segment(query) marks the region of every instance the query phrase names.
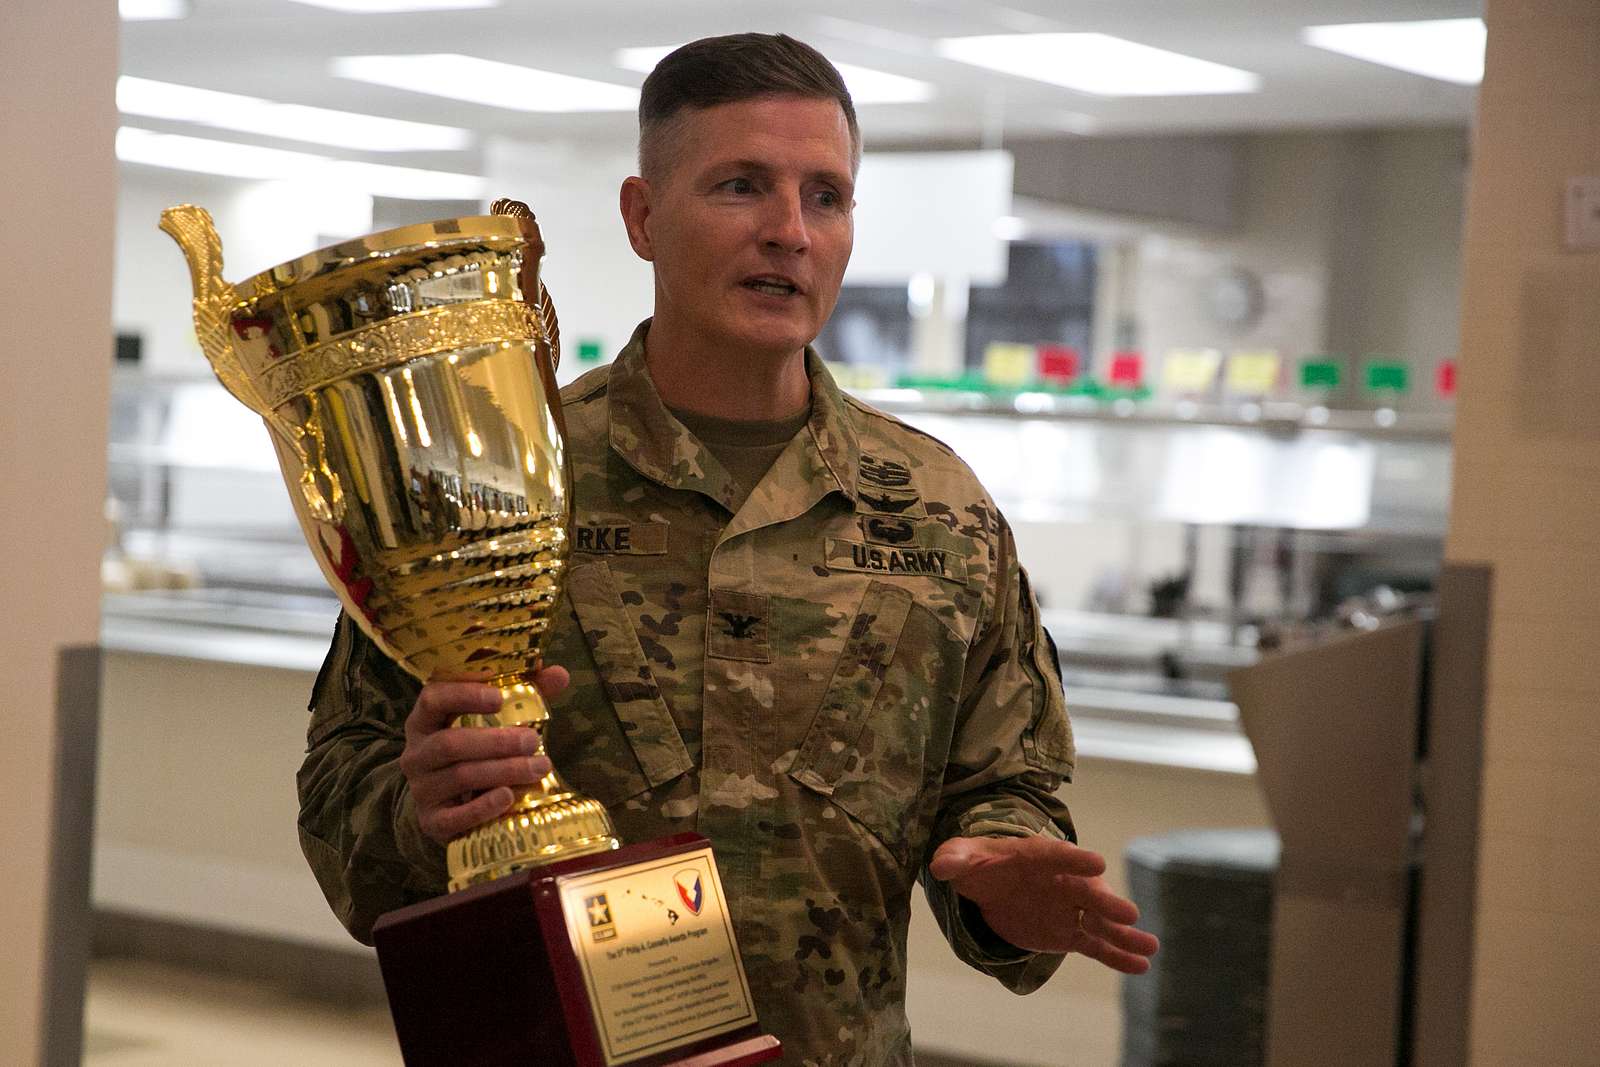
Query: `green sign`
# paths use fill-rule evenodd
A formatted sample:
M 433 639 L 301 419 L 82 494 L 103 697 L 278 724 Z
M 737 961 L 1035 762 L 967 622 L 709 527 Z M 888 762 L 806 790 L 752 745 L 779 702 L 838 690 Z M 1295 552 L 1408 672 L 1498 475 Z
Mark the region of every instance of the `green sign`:
M 587 363 L 599 362 L 602 354 L 602 344 L 600 340 L 591 338 L 579 338 L 577 345 L 577 357 L 580 362 Z
M 1320 359 L 1302 361 L 1300 369 L 1301 387 L 1306 388 L 1338 388 L 1341 380 L 1341 367 L 1339 361 Z
M 1403 394 L 1408 388 L 1408 366 L 1403 362 L 1380 359 L 1369 359 L 1365 366 L 1365 385 L 1367 390 L 1375 392 L 1387 390 Z

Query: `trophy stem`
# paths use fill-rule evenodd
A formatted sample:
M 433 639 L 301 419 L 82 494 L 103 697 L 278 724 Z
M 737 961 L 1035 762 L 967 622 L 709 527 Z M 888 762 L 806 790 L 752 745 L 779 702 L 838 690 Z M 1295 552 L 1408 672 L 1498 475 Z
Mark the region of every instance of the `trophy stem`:
M 446 849 L 450 893 L 524 869 L 556 861 L 618 848 L 620 843 L 604 805 L 573 790 L 554 769 L 537 782 L 521 787 L 510 810 L 451 841 Z M 529 726 L 541 729 L 549 717 L 548 707 L 536 687 L 522 676 L 512 675 L 493 680 L 504 696 L 500 710 L 489 716 L 462 716 L 454 726 Z M 542 742 L 536 755 L 545 753 Z

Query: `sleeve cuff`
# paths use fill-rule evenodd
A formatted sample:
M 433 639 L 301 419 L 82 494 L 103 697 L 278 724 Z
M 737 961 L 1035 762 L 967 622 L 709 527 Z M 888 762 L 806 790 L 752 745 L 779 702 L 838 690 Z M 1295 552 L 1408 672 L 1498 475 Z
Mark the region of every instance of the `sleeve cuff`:
M 1015 994 L 1027 994 L 1042 986 L 1061 964 L 1065 955 L 1030 951 L 1010 944 L 989 928 L 978 907 L 958 894 L 946 883 L 938 881 L 924 870 L 923 883 L 928 902 L 955 955 L 965 963 L 994 978 Z M 1018 827 L 998 830 L 995 836 L 1019 836 Z
M 952 892 L 955 902 L 955 921 L 953 931 L 957 939 L 962 941 L 973 963 L 987 967 L 1000 966 L 1022 962 L 1036 953 L 1016 947 L 994 932 L 984 919 L 980 908 L 971 901 Z
M 408 788 L 402 785 L 398 792 L 393 825 L 393 831 L 396 849 L 413 868 L 421 872 L 431 872 L 443 879 L 446 868 L 446 852 L 444 848 L 421 831 L 412 796 Z

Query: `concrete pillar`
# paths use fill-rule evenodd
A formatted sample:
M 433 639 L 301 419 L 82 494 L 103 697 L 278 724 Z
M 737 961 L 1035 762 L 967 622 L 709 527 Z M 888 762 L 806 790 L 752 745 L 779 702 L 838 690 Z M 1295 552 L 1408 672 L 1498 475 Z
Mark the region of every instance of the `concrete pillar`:
M 5 902 L 0 911 L 0 1044 L 6 1063 L 32 1064 L 42 1055 L 47 906 L 46 886 L 55 758 L 56 654 L 63 645 L 95 641 L 98 628 L 108 392 L 112 354 L 110 302 L 116 183 L 113 143 L 118 35 L 116 4 L 108 2 L 73 7 L 70 20 L 53 0 L 6 0 L 0 19 L 0 198 L 7 254 L 0 270 L 0 453 L 5 493 L 0 504 L 0 687 L 6 737 L 0 748 L 0 774 L 8 799 L 0 808 L 0 851 L 5 867 Z
M 1461 369 L 1452 511 L 1447 558 L 1493 566 L 1469 1063 L 1476 1065 L 1591 1063 L 1600 1042 L 1600 914 L 1592 901 L 1600 873 L 1600 774 L 1600 566 L 1600 303 L 1600 251 L 1568 250 L 1562 220 L 1569 176 L 1600 176 L 1600 6 L 1593 0 L 1488 0 L 1488 66 L 1479 106 L 1465 245 Z
M 965 344 L 967 307 L 970 288 L 968 279 L 944 275 L 922 274 L 911 281 L 909 302 L 912 319 L 911 342 L 911 368 L 915 374 L 951 378 L 959 377 L 965 372 L 966 362 Z

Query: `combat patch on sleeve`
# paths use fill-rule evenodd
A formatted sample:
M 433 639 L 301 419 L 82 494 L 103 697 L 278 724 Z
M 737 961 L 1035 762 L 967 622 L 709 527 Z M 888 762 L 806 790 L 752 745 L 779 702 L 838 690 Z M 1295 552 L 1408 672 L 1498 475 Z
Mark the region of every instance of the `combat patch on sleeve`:
M 825 547 L 825 566 L 831 570 L 854 571 L 866 573 L 931 577 L 959 583 L 966 582 L 966 561 L 958 553 L 945 548 L 915 546 L 893 547 L 827 537 Z

